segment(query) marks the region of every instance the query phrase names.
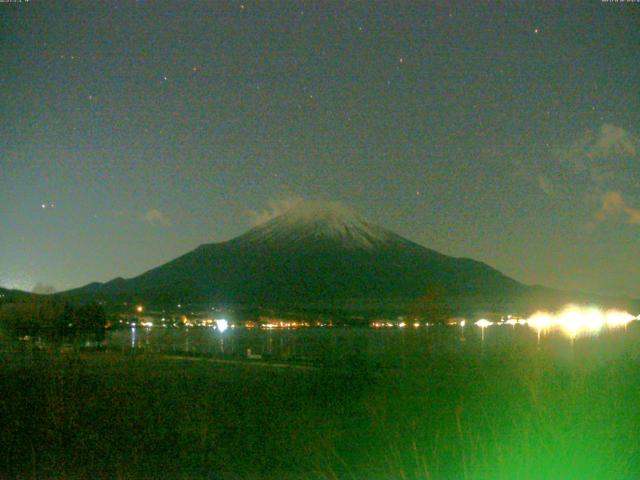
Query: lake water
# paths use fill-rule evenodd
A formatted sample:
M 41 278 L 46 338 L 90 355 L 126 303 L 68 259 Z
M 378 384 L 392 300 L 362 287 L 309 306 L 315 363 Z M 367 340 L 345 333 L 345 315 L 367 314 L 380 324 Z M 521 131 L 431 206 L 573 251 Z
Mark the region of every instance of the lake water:
M 358 357 L 384 366 L 395 367 L 419 365 L 436 357 L 453 355 L 478 356 L 507 350 L 516 356 L 545 355 L 570 362 L 590 360 L 597 364 L 622 355 L 636 355 L 640 350 L 640 322 L 633 322 L 623 328 L 603 331 L 597 334 L 586 335 L 571 339 L 559 332 L 538 335 L 536 331 L 524 325 L 496 325 L 483 329 L 476 326 L 422 326 L 418 328 L 320 327 L 293 329 L 234 328 L 221 332 L 213 328 L 202 327 L 186 328 L 133 328 L 114 331 L 108 335 L 108 348 L 114 350 L 213 356 L 224 358 L 247 358 L 248 354 L 261 356 L 265 360 L 315 363 L 347 361 Z

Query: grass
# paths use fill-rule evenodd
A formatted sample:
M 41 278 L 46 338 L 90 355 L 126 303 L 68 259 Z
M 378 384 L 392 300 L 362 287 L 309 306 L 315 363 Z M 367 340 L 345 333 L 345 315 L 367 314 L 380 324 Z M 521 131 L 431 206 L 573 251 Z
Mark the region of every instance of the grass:
M 99 353 L 86 354 L 4 353 L 0 373 L 0 478 L 47 478 L 368 479 L 634 479 L 640 476 L 640 359 L 633 348 L 622 349 L 620 354 L 603 361 L 587 343 L 575 346 L 574 358 L 564 359 L 532 349 L 520 350 L 515 344 L 491 349 L 482 355 L 460 352 L 449 352 L 427 356 L 420 363 L 391 368 L 373 368 L 366 360 L 345 365 L 330 365 L 315 371 L 168 360 L 158 355 Z

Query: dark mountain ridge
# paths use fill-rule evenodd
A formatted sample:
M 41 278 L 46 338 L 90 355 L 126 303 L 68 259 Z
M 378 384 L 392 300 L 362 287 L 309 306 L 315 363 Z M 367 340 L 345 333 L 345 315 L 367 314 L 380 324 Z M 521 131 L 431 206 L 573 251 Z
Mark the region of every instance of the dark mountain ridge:
M 314 305 L 329 308 L 361 308 L 366 305 L 409 306 L 426 298 L 433 302 L 446 304 L 453 313 L 474 302 L 485 307 L 495 309 L 517 306 L 529 298 L 551 297 L 541 289 L 524 285 L 483 263 L 471 259 L 450 257 L 412 242 L 392 232 L 371 223 L 337 203 L 305 203 L 227 242 L 205 244 L 171 261 L 131 279 L 117 278 L 105 283 L 95 283 L 59 294 L 85 300 L 141 302 L 164 304 L 187 303 L 223 303 L 269 307 Z
M 41 295 L 31 293 L 19 290 L 12 289 L 8 289 L 0 287 L 0 303 L 7 303 L 36 297 L 40 297 Z

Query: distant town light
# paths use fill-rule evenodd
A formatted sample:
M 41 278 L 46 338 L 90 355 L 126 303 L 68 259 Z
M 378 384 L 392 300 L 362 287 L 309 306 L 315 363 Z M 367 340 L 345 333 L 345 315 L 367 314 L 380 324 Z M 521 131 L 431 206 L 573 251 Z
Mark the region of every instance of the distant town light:
M 605 313 L 605 321 L 608 328 L 627 327 L 625 326 L 636 318 L 627 312 L 620 311 L 616 310 L 610 310 Z
M 228 329 L 229 325 L 227 320 L 225 319 L 216 319 L 215 321 L 216 327 L 220 333 L 222 333 Z
M 144 307 L 141 305 L 137 305 L 135 309 L 137 313 L 142 313 L 144 311 Z
M 485 328 L 494 324 L 490 321 L 486 319 L 481 319 L 477 321 L 476 320 L 475 325 L 480 327 L 484 329 Z

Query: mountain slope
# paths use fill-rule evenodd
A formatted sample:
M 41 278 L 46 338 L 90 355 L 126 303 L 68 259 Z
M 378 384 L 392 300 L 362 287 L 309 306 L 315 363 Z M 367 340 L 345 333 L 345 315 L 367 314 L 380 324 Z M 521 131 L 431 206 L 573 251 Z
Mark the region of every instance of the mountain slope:
M 474 296 L 487 297 L 512 297 L 521 294 L 528 288 L 485 264 L 470 259 L 449 257 L 409 241 L 392 232 L 368 222 L 339 204 L 331 203 L 306 203 L 227 242 L 203 245 L 176 259 L 128 280 L 119 278 L 103 284 L 95 283 L 62 294 L 85 298 L 125 301 L 182 302 L 220 302 L 259 305 L 284 305 L 311 304 L 331 306 L 384 301 L 394 302 L 407 301 L 437 292 L 440 297 Z
M 0 303 L 10 303 L 10 302 L 22 300 L 30 298 L 39 297 L 39 295 L 28 292 L 17 290 L 7 289 L 0 287 Z

